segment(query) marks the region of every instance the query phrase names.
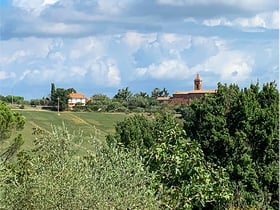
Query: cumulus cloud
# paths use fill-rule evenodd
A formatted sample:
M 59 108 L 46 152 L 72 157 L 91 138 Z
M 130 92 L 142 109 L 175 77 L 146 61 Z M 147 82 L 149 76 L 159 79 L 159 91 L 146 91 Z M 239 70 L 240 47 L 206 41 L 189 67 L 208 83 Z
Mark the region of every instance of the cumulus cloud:
M 153 0 L 149 1 L 143 0 L 130 1 L 126 0 L 115 1 L 91 0 L 13 0 L 11 5 L 0 8 L 1 18 L 0 29 L 1 33 L 0 42 L 0 69 L 1 87 L 5 82 L 9 85 L 11 79 L 23 84 L 37 84 L 49 86 L 49 82 L 58 82 L 68 87 L 74 84 L 77 88 L 86 86 L 104 88 L 133 84 L 145 80 L 146 83 L 176 81 L 189 80 L 196 72 L 205 72 L 213 80 L 218 78 L 222 81 L 248 81 L 252 75 L 261 74 L 259 68 L 267 69 L 275 67 L 278 63 L 278 34 L 275 29 L 279 29 L 279 18 L 278 5 L 276 1 L 253 0 L 231 0 L 227 1 L 219 0 Z M 260 28 L 266 33 L 247 33 L 246 30 L 253 31 Z M 211 26 L 227 26 L 217 28 Z
M 166 80 L 171 79 L 180 79 L 178 80 L 189 78 L 187 77 L 191 74 L 190 73 L 188 66 L 182 61 L 178 60 L 167 60 L 163 61 L 159 64 L 152 64 L 149 66 L 145 68 L 137 68 L 136 71 L 139 76 L 148 76 L 152 78 L 158 79 L 162 79 Z
M 249 18 L 238 18 L 231 20 L 228 19 L 223 17 L 219 18 L 211 19 L 207 19 L 203 21 L 203 24 L 209 26 L 217 26 L 221 25 L 228 26 L 237 26 L 247 28 L 259 27 L 271 29 L 279 29 L 279 12 L 277 11 L 272 11 L 274 12 L 261 13 Z
M 254 59 L 250 56 L 240 51 L 232 51 L 226 50 L 228 51 L 221 51 L 217 54 L 208 58 L 205 62 L 194 67 L 193 68 L 192 70 L 196 71 L 203 70 L 207 72 L 211 72 L 215 74 L 220 76 L 220 80 L 227 82 L 239 82 L 247 80 L 251 73 L 254 65 Z
M 133 31 L 129 31 L 124 34 L 123 39 L 124 43 L 125 43 L 131 48 L 135 50 L 139 49 L 140 46 L 145 45 L 148 43 L 154 42 L 157 38 L 157 37 L 156 33 L 149 34 L 145 34 Z
M 91 79 L 95 82 L 99 84 L 101 84 L 108 87 L 112 86 L 116 86 L 120 85 L 121 81 L 120 73 L 118 68 L 114 61 L 112 59 L 102 58 L 97 58 L 97 59 L 88 62 L 90 63 L 86 64 L 86 68 L 88 68 L 90 72 Z
M 12 0 L 13 5 L 27 11 L 28 12 L 36 16 L 40 15 L 41 12 L 49 5 L 55 4 L 55 3 L 59 1 L 60 0 Z

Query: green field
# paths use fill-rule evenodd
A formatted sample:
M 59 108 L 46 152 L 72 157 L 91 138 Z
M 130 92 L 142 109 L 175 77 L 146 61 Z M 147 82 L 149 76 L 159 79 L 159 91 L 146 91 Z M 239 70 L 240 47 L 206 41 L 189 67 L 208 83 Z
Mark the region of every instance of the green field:
M 99 140 L 104 140 L 107 134 L 113 133 L 116 122 L 123 120 L 127 115 L 123 113 L 109 113 L 91 112 L 87 113 L 65 112 L 61 112 L 58 116 L 58 112 L 35 110 L 15 110 L 16 112 L 20 112 L 25 118 L 25 128 L 19 133 L 22 133 L 25 142 L 23 148 L 27 149 L 33 147 L 33 141 L 35 137 L 32 134 L 33 128 L 36 127 L 49 132 L 52 130 L 52 126 L 62 126 L 63 124 L 66 126 L 70 133 L 74 133 L 83 132 L 84 139 L 90 139 L 94 134 Z

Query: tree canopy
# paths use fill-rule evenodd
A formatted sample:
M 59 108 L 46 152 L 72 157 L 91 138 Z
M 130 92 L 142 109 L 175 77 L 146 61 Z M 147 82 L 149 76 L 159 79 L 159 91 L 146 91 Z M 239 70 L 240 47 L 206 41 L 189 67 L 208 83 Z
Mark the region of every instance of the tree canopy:
M 260 208 L 274 208 L 278 207 L 278 187 L 279 155 L 278 151 L 279 135 L 279 94 L 274 81 L 263 85 L 261 90 L 258 84 L 253 84 L 248 88 L 241 89 L 236 85 L 218 84 L 218 89 L 216 95 L 206 96 L 200 101 L 194 101 L 190 106 L 186 107 L 182 113 L 185 123 L 184 128 L 188 137 L 196 141 L 200 144 L 207 161 L 215 163 L 219 166 L 225 168 L 230 177 L 235 197 L 234 201 L 245 208 L 252 206 Z

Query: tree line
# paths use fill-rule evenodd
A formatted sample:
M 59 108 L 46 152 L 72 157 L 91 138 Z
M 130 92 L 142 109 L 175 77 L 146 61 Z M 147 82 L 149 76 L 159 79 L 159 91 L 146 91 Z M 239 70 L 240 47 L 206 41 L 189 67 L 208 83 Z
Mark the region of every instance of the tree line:
M 119 91 L 111 98 L 104 94 L 94 94 L 87 102 L 84 107 L 78 102 L 73 109 L 73 111 L 93 111 L 116 112 L 126 112 L 130 111 L 137 112 L 151 111 L 155 111 L 159 108 L 160 104 L 157 100 L 157 97 L 164 97 L 169 95 L 169 94 L 166 88 L 160 89 L 161 88 L 156 88 L 152 91 L 150 95 L 145 92 L 141 92 L 133 94 L 128 87 L 117 90 Z M 54 83 L 52 83 L 50 93 L 48 97 L 44 97 L 41 99 L 31 99 L 30 104 L 33 106 L 47 106 L 51 109 L 56 110 L 59 104 L 60 111 L 64 111 L 68 109 L 69 94 L 78 92 L 73 88 L 67 88 L 69 89 L 61 88 L 56 88 Z
M 124 121 L 116 123 L 116 132 L 106 137 L 106 142 L 99 142 L 93 139 L 91 150 L 85 155 L 78 154 L 72 145 L 82 142 L 82 136 L 68 133 L 67 128 L 55 128 L 51 134 L 35 129 L 35 149 L 19 153 L 16 161 L 11 161 L 3 156 L 0 168 L 0 208 L 7 209 L 76 209 L 89 208 L 100 209 L 104 208 L 127 209 L 278 209 L 279 205 L 279 102 L 279 92 L 274 81 L 263 85 L 252 84 L 247 88 L 241 89 L 235 84 L 218 84 L 217 93 L 193 101 L 187 106 L 173 107 L 177 114 L 161 110 L 152 115 L 137 114 L 129 115 Z M 6 135 L 2 139 L 6 138 L 11 134 L 10 130 L 22 128 L 24 124 L 20 115 L 15 114 L 2 103 L 0 107 L 2 111 L 1 125 L 5 124 L 5 120 L 9 119 Z M 14 117 L 6 119 L 4 113 L 8 113 Z

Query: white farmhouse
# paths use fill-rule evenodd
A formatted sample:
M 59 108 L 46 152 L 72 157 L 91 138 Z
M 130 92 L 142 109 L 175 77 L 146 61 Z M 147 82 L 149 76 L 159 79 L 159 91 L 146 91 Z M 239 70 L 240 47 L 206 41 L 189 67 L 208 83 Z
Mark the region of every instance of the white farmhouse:
M 83 94 L 79 93 L 70 93 L 69 96 L 68 102 L 68 106 L 70 109 L 74 109 L 73 108 L 78 102 L 81 106 L 85 106 L 86 102 L 86 98 Z

